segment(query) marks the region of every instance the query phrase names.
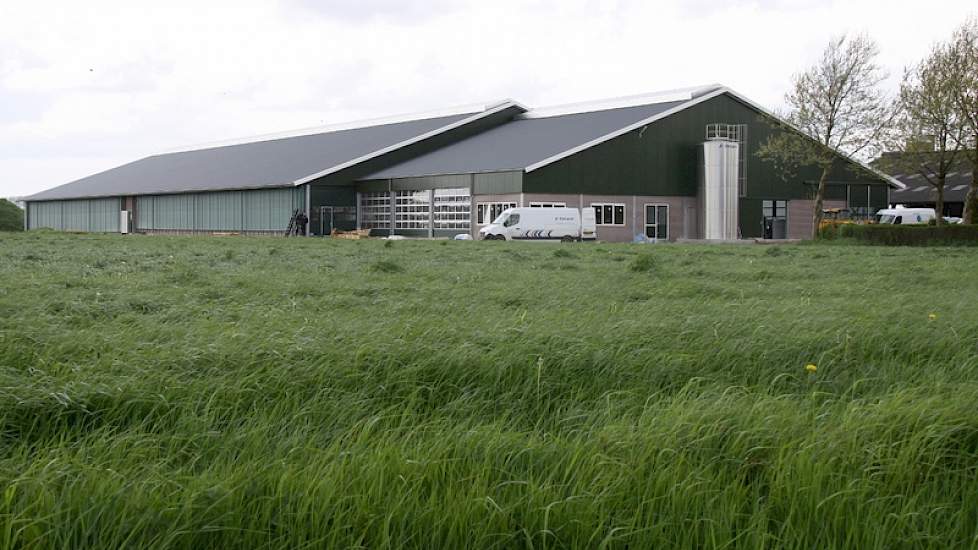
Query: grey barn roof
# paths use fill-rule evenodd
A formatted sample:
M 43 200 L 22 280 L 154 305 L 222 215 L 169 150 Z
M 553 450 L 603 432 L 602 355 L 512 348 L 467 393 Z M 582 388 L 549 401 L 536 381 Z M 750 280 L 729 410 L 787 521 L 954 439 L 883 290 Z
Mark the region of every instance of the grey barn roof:
M 38 193 L 25 199 L 29 201 L 128 195 L 287 186 L 298 180 L 462 121 L 479 112 L 467 113 L 321 133 L 156 155 L 145 158 Z
M 364 180 L 494 171 L 521 170 L 560 153 L 589 142 L 634 123 L 662 113 L 680 105 L 686 101 L 672 101 L 660 103 L 539 118 L 520 118 L 486 131 L 362 178 Z
M 890 191 L 890 203 L 931 203 L 936 201 L 936 190 L 921 173 L 898 173 L 891 176 L 905 185 L 906 189 L 894 189 Z M 948 174 L 945 180 L 944 197 L 945 202 L 964 202 L 969 187 L 973 179 L 970 165 L 964 161 L 955 165 Z M 897 157 L 898 153 L 885 153 L 884 158 Z
M 922 175 L 912 175 L 898 174 L 893 176 L 906 185 L 905 189 L 901 190 L 893 189 L 890 193 L 890 202 L 899 203 L 936 202 L 936 190 Z M 970 170 L 951 172 L 945 182 L 944 202 L 964 202 L 972 178 Z

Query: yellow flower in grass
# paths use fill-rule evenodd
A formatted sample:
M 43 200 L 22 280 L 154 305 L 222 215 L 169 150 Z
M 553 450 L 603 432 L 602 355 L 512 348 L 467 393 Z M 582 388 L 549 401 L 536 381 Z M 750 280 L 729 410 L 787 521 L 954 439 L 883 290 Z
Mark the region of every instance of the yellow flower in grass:
M 810 373 L 815 373 L 817 370 L 817 366 L 814 364 L 810 363 L 806 365 L 805 366 L 805 370 L 809 372 Z
M 933 321 L 937 319 L 937 314 L 935 313 L 931 313 L 928 315 L 928 319 L 931 321 Z

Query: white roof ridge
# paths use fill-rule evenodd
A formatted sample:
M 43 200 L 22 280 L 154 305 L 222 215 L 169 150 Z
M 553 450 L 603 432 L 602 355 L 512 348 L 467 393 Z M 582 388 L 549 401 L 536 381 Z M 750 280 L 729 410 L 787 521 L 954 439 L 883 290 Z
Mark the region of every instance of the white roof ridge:
M 722 87 L 722 84 L 710 84 L 625 96 L 596 100 L 583 101 L 579 102 L 534 108 L 515 118 L 522 119 L 543 118 L 630 107 L 680 101 L 688 101 L 703 94 L 708 93 Z
M 209 149 L 296 137 L 322 134 L 399 123 L 423 120 L 458 115 L 479 113 L 507 103 L 518 103 L 511 99 L 505 99 L 496 101 L 482 102 L 424 111 L 338 123 L 308 127 L 227 139 L 192 144 L 170 148 L 148 155 L 150 156 Z

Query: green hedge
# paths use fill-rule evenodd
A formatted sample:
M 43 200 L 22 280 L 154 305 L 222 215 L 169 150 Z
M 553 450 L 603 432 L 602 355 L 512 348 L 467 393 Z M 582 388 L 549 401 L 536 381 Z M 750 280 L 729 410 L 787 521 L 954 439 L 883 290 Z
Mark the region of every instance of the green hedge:
M 0 199 L 0 231 L 22 231 L 24 226 L 24 211 L 6 199 Z
M 821 233 L 821 238 L 826 239 L 842 238 L 847 239 L 852 239 L 870 244 L 894 246 L 978 246 L 978 225 L 969 225 L 953 224 L 941 226 L 872 224 L 868 225 L 845 224 L 827 228 Z

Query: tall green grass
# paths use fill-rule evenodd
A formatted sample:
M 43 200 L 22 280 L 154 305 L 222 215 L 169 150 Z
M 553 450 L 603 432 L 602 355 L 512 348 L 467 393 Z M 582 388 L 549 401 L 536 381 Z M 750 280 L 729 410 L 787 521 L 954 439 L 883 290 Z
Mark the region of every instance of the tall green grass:
M 794 246 L 769 255 L 763 247 L 611 245 L 543 245 L 532 243 L 338 241 L 303 239 L 83 236 L 36 232 L 0 237 L 0 547 L 211 548 L 249 547 L 712 548 L 940 548 L 978 546 L 978 257 L 967 249 Z

